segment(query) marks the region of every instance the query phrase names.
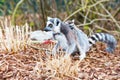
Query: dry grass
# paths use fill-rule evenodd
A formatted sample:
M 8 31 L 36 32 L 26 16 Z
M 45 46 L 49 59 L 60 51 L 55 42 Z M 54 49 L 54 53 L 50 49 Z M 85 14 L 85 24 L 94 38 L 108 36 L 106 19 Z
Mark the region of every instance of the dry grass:
M 3 22 L 1 21 L 2 26 L 0 29 L 0 52 L 1 50 L 0 59 L 0 79 L 16 80 L 20 79 L 18 80 L 34 79 L 34 80 L 38 79 L 42 79 L 43 80 L 45 78 L 46 80 L 55 79 L 63 80 L 64 79 L 76 79 L 78 75 L 79 61 L 73 62 L 70 57 L 66 57 L 66 59 L 62 53 L 59 55 L 53 57 L 53 56 L 48 55 L 44 54 L 49 52 L 47 51 L 42 50 L 44 48 L 51 50 L 52 49 L 54 44 L 52 43 L 48 45 L 40 44 L 40 47 L 39 44 L 32 43 L 28 38 L 28 35 L 30 31 L 30 27 L 26 24 L 25 25 L 20 27 L 21 26 L 17 26 L 5 25 L 9 23 Z M 36 49 L 30 46 L 33 46 L 39 49 L 41 50 L 35 50 Z M 28 44 L 30 45 L 25 45 Z M 10 54 L 13 53 L 15 54 Z
M 45 80 L 43 79 L 50 80 L 61 80 L 72 79 L 74 80 L 78 78 L 79 68 L 79 63 L 80 63 L 78 59 L 78 61 L 74 61 L 69 57 L 65 57 L 62 55 L 58 55 L 55 57 L 48 55 L 45 54 L 45 51 L 35 50 L 33 48 L 27 47 L 29 48 L 24 51 L 20 51 L 15 54 L 9 55 L 11 54 L 0 54 L 0 76 L 1 74 L 0 78 L 3 79 L 13 80 L 11 79 L 18 80 L 18 79 L 21 80 L 31 79 L 36 80 Z M 44 45 L 39 45 L 42 46 Z
M 12 52 L 13 53 L 19 51 L 17 50 L 22 50 L 26 48 L 26 43 L 27 43 L 30 41 L 26 38 L 28 38 L 28 33 L 30 32 L 30 28 L 26 23 L 24 26 L 20 27 L 21 26 L 17 26 L 5 25 L 8 23 L 4 22 L 1 22 L 2 26 L 0 29 L 0 44 L 1 48 L 0 46 L 1 50 L 1 51 Z
M 120 46 L 118 46 L 114 54 L 109 54 L 103 51 L 105 47 L 103 47 L 105 46 L 100 44 L 96 45 L 96 48 L 93 48 L 93 51 L 88 52 L 86 59 L 80 62 L 79 60 L 74 60 L 70 57 L 64 57 L 63 53 L 60 53 L 57 55 L 55 57 L 45 53 L 49 53 L 48 51 L 42 50 L 42 48 L 51 50 L 52 49 L 54 44 L 37 44 L 29 43 L 31 44 L 27 45 L 29 41 L 26 34 L 30 33 L 29 32 L 29 28 L 28 25 L 26 25 L 21 27 L 15 26 L 17 27 L 9 26 L 2 26 L 2 28 L 0 30 L 0 42 L 1 40 L 0 47 L 0 52 L 1 50 L 0 57 L 0 80 L 104 80 L 119 80 L 120 78 L 120 50 Z M 37 50 L 31 46 L 37 47 L 37 48 L 41 50 Z M 8 54 L 10 53 L 16 53 L 14 54 Z M 120 43 L 120 42 L 118 43 L 119 45 Z
M 55 78 L 56 79 L 62 80 L 66 78 L 76 79 L 78 75 L 79 62 L 77 61 L 73 63 L 74 62 L 72 62 L 70 57 L 64 58 L 63 56 L 59 56 L 59 58 L 54 58 L 56 57 L 49 59 L 51 58 L 48 58 L 44 61 L 41 60 L 40 62 L 37 62 L 34 68 L 34 72 L 35 72 L 38 78 L 42 76 L 46 76 L 46 79 L 49 79 L 47 80 Z

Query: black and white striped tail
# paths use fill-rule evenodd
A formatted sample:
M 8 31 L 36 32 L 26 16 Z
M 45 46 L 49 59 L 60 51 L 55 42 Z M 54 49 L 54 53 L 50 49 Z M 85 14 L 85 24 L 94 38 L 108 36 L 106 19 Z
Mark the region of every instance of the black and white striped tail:
M 110 53 L 114 53 L 112 52 L 114 51 L 117 44 L 117 42 L 113 35 L 106 33 L 95 33 L 97 34 L 93 34 L 93 35 L 89 37 L 89 42 L 90 46 L 91 46 L 97 42 L 99 41 L 102 42 L 106 43 L 107 45 L 106 51 Z

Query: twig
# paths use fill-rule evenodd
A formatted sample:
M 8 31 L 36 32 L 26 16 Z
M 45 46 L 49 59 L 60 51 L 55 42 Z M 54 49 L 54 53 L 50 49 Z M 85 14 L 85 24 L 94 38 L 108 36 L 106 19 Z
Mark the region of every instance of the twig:
M 90 10 L 90 12 L 98 15 L 104 17 L 109 17 L 111 16 L 103 14 Z
M 102 30 L 108 33 L 111 33 L 118 36 L 119 34 L 120 36 L 120 32 L 116 31 L 110 31 L 104 28 L 100 27 L 99 27 L 96 23 L 94 27 L 98 29 Z
M 108 33 L 112 33 L 118 35 L 120 35 L 120 32 L 116 31 L 110 31 L 102 27 L 100 27 L 95 23 L 94 23 L 94 27 L 103 31 L 107 32 Z M 80 26 L 90 25 L 91 24 L 97 20 L 98 19 L 95 19 L 93 20 L 89 23 L 78 25 L 77 24 L 78 28 Z M 108 18 L 107 20 L 109 20 Z M 99 22 L 99 19 L 98 20 Z M 101 20 L 102 20 L 102 19 L 101 18 Z M 104 20 L 104 19 L 103 18 L 103 20 Z
M 101 21 L 106 20 L 110 20 L 112 19 L 101 18 L 103 19 L 99 18 L 101 19 L 95 19 L 90 21 L 90 23 L 82 24 L 76 26 L 82 26 L 89 25 L 95 22 L 96 21 Z M 87 19 L 87 18 L 86 17 L 86 19 Z M 90 20 L 90 19 L 89 18 L 89 20 Z
M 68 15 L 70 14 L 69 9 L 67 2 L 67 0 L 64 0 L 65 6 L 66 6 L 66 10 Z
M 108 0 L 101 0 L 99 1 L 94 4 L 89 6 L 85 6 L 81 8 L 80 8 L 67 17 L 64 21 L 64 22 L 70 18 L 77 13 L 82 10 L 85 10 L 87 8 L 91 8 L 103 2 L 110 1 Z
M 84 24 L 86 24 L 87 17 L 89 13 L 90 9 L 88 7 L 88 10 L 84 19 Z
M 105 61 L 95 57 L 86 57 L 86 59 L 92 59 L 102 62 L 103 62 Z
M 42 16 L 43 22 L 45 26 L 45 14 L 44 5 L 44 1 L 42 0 L 40 0 L 40 5 Z
M 81 12 L 78 13 L 81 15 L 84 19 L 85 17 L 83 13 Z M 86 19 L 89 21 L 91 21 L 91 18 L 90 20 L 87 16 Z
M 120 10 L 120 8 L 118 8 L 113 15 L 114 18 L 119 12 Z
M 97 21 L 102 20 L 112 20 L 110 19 L 97 19 L 92 20 L 86 17 L 87 20 L 90 21 L 92 21 L 89 23 L 78 25 L 76 26 L 80 27 L 78 26 L 83 26 L 92 24 L 92 23 L 96 26 L 94 27 L 101 30 L 102 30 L 108 33 L 112 33 L 118 35 L 120 35 L 120 32 L 116 31 L 110 31 L 104 28 L 100 27 L 95 23 L 94 24 L 93 22 L 95 22 L 97 20 Z M 80 15 L 85 18 L 85 17 L 80 11 Z
M 14 24 L 15 19 L 15 15 L 17 11 L 17 10 L 19 7 L 24 1 L 25 0 L 20 0 L 17 4 L 13 12 L 12 17 L 12 24 Z
M 120 26 L 115 19 L 111 14 L 103 5 L 103 4 L 100 3 L 100 5 L 106 12 L 111 18 L 115 23 L 119 30 L 120 30 Z

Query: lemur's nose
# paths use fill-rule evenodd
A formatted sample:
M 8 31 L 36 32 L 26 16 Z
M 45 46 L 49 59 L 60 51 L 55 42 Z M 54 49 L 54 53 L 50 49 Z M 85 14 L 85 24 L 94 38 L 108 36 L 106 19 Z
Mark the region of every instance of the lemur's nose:
M 46 28 L 42 29 L 45 31 L 52 31 Z

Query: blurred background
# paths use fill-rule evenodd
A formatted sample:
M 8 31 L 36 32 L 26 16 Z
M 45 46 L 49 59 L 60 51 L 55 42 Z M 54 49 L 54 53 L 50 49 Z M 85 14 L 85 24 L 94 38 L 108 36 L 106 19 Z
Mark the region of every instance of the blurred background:
M 28 23 L 30 27 L 32 27 L 33 30 L 37 30 L 42 29 L 45 27 L 47 18 L 48 16 L 53 17 L 57 17 L 63 20 L 68 20 L 75 19 L 75 21 L 76 25 L 87 32 L 90 31 L 94 32 L 95 31 L 99 32 L 103 31 L 108 32 L 112 30 L 112 31 L 116 31 L 119 32 L 120 30 L 120 0 L 0 0 L 0 20 L 3 21 L 7 20 L 7 22 L 16 25 L 22 25 L 26 23 Z

